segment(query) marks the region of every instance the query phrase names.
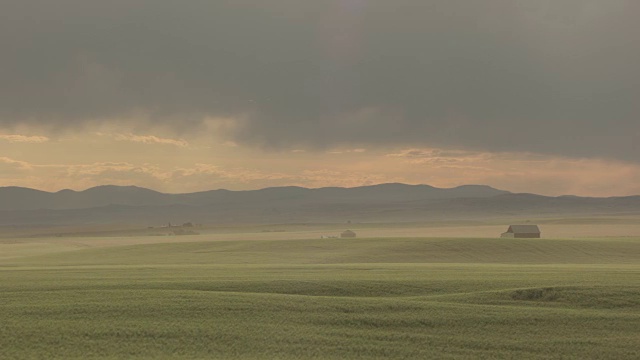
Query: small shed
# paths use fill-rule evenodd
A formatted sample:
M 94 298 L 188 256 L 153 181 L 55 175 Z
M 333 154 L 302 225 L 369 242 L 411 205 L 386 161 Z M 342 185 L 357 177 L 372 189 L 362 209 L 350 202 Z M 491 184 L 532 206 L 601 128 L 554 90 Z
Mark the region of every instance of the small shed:
M 510 225 L 507 231 L 501 234 L 501 237 L 506 238 L 541 238 L 541 231 L 537 225 Z
M 350 230 L 347 230 L 341 233 L 341 238 L 354 238 L 356 237 L 356 233 Z

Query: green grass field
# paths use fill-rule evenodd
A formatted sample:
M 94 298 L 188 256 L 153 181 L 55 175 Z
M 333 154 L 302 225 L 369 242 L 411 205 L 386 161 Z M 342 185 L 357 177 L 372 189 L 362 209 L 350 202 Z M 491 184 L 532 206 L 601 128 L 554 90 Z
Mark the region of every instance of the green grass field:
M 327 359 L 414 358 L 455 359 L 477 358 L 606 359 L 640 359 L 640 238 L 544 239 L 397 238 L 211 241 L 205 236 L 197 236 L 190 242 L 94 247 L 78 250 L 61 249 L 43 254 L 42 249 L 16 252 L 0 261 L 0 359 L 103 358 L 219 358 Z

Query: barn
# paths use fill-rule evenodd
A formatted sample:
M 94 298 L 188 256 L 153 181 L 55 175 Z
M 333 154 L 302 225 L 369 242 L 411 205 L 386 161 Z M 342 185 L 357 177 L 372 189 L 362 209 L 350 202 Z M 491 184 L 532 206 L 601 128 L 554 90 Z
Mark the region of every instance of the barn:
M 541 231 L 537 225 L 510 225 L 507 231 L 501 234 L 501 237 L 506 238 L 541 238 Z
M 341 233 L 341 238 L 354 238 L 356 237 L 356 233 L 350 230 L 347 230 Z

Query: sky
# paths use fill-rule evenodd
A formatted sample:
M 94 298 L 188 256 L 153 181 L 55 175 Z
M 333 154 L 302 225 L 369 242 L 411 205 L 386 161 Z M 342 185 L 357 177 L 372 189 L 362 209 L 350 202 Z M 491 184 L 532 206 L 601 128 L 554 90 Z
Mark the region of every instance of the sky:
M 615 196 L 640 194 L 640 27 L 640 2 L 633 0 L 395 0 L 220 0 L 216 1 L 122 0 L 3 0 L 0 9 L 0 186 L 21 186 L 53 191 L 68 188 L 78 190 L 105 184 L 142 186 L 165 192 L 180 193 L 222 188 L 240 190 L 292 185 L 309 187 L 369 185 L 392 182 L 450 187 L 468 184 L 484 184 L 510 191 L 550 195 Z

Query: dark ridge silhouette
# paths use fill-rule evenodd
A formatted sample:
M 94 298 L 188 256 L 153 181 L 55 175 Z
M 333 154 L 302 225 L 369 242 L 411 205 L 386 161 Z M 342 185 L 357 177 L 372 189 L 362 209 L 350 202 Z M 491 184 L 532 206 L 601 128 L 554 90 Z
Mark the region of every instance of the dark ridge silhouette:
M 350 188 L 331 187 L 312 189 L 292 186 L 243 191 L 216 190 L 179 194 L 168 194 L 133 186 L 99 186 L 82 191 L 62 190 L 54 193 L 18 187 L 0 187 L 0 225 L 62 225 L 122 223 L 143 225 L 152 224 L 193 222 L 207 224 L 222 223 L 311 223 L 356 221 L 363 222 L 414 222 L 481 219 L 526 216 L 577 216 L 640 214 L 640 196 L 600 198 L 571 196 L 553 197 L 522 193 L 517 194 L 481 185 L 469 185 L 446 189 L 423 185 L 410 185 L 394 183 Z
M 350 188 L 331 187 L 312 189 L 294 186 L 266 188 L 258 190 L 232 191 L 222 189 L 201 192 L 178 194 L 167 194 L 140 187 L 106 185 L 94 187 L 83 191 L 63 190 L 56 192 L 48 192 L 26 188 L 14 187 L 0 187 L 0 210 L 30 210 L 45 209 L 56 210 L 89 208 L 110 205 L 152 206 L 178 204 L 185 205 L 206 205 L 222 203 L 253 203 L 267 201 L 357 201 L 373 202 L 463 197 L 483 197 L 509 193 L 486 186 L 465 186 L 448 189 L 440 189 L 425 185 L 410 185 L 394 183 Z

